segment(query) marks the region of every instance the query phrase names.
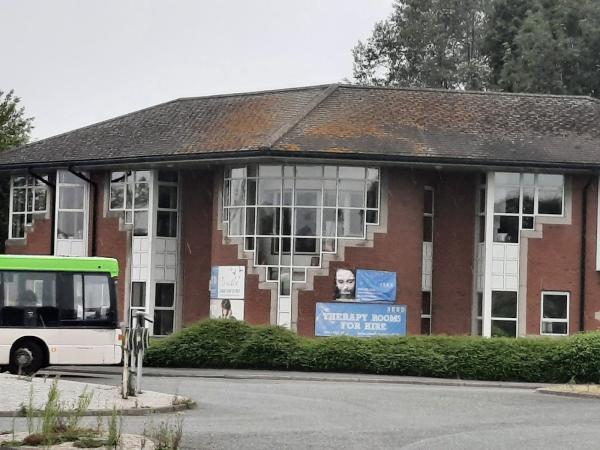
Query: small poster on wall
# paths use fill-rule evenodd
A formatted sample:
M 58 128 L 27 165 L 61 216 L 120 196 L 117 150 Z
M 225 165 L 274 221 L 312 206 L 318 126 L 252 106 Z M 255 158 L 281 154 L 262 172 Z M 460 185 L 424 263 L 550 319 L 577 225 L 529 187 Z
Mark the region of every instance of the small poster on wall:
M 211 270 L 211 277 L 210 290 L 211 298 L 216 299 L 244 299 L 245 271 L 245 266 L 214 266 Z
M 346 268 L 337 268 L 335 276 L 335 292 L 334 297 L 336 301 L 345 302 L 372 303 L 395 303 L 396 299 L 396 273 L 392 272 L 361 269 L 353 270 Z
M 244 320 L 244 300 L 234 299 L 213 299 L 210 300 L 210 312 L 209 317 L 212 319 L 221 319 Z

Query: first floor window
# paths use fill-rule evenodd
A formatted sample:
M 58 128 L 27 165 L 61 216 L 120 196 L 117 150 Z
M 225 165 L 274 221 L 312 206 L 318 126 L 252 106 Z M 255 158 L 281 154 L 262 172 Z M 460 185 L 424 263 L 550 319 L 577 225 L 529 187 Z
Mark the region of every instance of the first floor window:
M 156 283 L 155 292 L 154 323 L 154 335 L 167 335 L 172 333 L 174 328 L 174 317 L 175 295 L 175 283 Z
M 31 176 L 17 176 L 11 178 L 10 220 L 9 231 L 9 238 L 16 239 L 21 239 L 25 237 L 25 226 L 33 224 L 33 213 L 43 213 L 47 211 L 47 188 L 41 181 Z
M 569 335 L 569 293 L 565 292 L 542 292 L 541 319 L 541 335 Z

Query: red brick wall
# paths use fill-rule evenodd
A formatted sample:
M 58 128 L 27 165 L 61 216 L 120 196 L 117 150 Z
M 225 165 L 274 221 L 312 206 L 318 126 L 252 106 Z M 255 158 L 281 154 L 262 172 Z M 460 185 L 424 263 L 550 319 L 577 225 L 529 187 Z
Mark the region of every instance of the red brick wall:
M 527 334 L 540 334 L 541 291 L 563 291 L 570 292 L 569 326 L 571 334 L 579 332 L 580 296 L 580 275 L 582 208 L 583 188 L 589 180 L 589 176 L 584 175 L 573 177 L 572 190 L 572 225 L 543 225 L 543 239 L 529 239 L 528 247 L 527 310 L 526 328 Z M 594 317 L 594 312 L 600 310 L 600 276 L 595 269 L 596 241 L 597 180 L 594 179 L 588 190 L 586 278 L 586 297 L 585 330 L 596 330 L 600 324 Z
M 252 324 L 270 324 L 271 291 L 258 288 L 259 279 L 258 275 L 248 275 L 247 273 L 245 283 L 245 303 L 244 320 Z M 228 245 L 223 245 L 223 232 L 218 229 L 219 206 L 219 197 L 215 188 L 213 199 L 212 212 L 212 245 L 211 254 L 212 266 L 225 265 L 243 265 L 247 267 L 247 260 L 237 259 L 238 249 L 236 244 Z M 215 172 L 216 180 L 222 180 L 223 175 L 221 171 Z
M 119 305 L 119 320 L 123 321 L 126 316 L 124 311 L 125 305 L 126 274 L 129 269 L 127 266 L 127 259 L 129 236 L 128 230 L 119 230 L 119 219 L 123 214 L 110 212 L 104 213 L 105 195 L 109 195 L 108 187 L 110 172 L 96 172 L 91 175 L 92 180 L 96 183 L 98 191 L 97 194 L 97 202 L 95 206 L 97 228 L 95 237 L 96 239 L 96 255 L 92 255 L 92 240 L 94 236 L 94 219 L 90 212 L 89 240 L 88 254 L 92 256 L 98 256 L 116 258 L 119 264 L 119 272 L 117 290 Z M 94 204 L 93 188 L 90 200 L 90 206 Z
M 210 280 L 213 215 L 213 174 L 208 171 L 194 170 L 181 172 L 180 184 L 182 192 L 181 199 L 182 219 L 181 234 L 181 247 L 180 252 L 183 295 L 183 309 L 182 314 L 184 326 L 196 320 L 209 317 L 209 284 Z
M 432 310 L 432 334 L 471 334 L 471 316 L 474 261 L 476 174 L 462 173 L 442 173 L 439 177 L 435 187 L 433 257 Z
M 422 172 L 398 169 L 391 169 L 387 172 L 388 188 L 388 233 L 375 235 L 374 246 L 370 248 L 364 247 L 346 247 L 344 262 L 331 263 L 328 277 L 315 277 L 313 291 L 300 291 L 298 297 L 298 333 L 302 335 L 314 335 L 315 308 L 316 302 L 334 300 L 335 272 L 338 267 L 356 269 L 356 268 L 392 271 L 397 272 L 397 303 L 407 305 L 407 334 L 420 334 L 422 255 L 423 193 L 426 175 Z

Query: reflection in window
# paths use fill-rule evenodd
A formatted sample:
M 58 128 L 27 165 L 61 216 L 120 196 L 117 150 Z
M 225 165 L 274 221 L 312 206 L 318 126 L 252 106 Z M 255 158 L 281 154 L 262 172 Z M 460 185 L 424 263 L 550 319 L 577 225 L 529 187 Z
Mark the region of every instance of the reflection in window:
M 57 239 L 72 239 L 79 240 L 84 239 L 85 231 L 85 219 L 86 201 L 85 196 L 87 192 L 86 186 L 87 182 L 69 172 L 63 171 L 58 171 L 58 204 L 56 226 L 56 235 Z

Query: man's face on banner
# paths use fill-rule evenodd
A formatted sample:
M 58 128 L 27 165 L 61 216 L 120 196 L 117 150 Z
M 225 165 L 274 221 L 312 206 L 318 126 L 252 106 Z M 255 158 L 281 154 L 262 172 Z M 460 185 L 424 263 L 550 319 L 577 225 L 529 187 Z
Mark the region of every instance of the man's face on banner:
M 337 269 L 336 274 L 336 285 L 338 293 L 338 298 L 354 298 L 355 294 L 355 277 L 354 273 L 350 270 L 346 269 Z

